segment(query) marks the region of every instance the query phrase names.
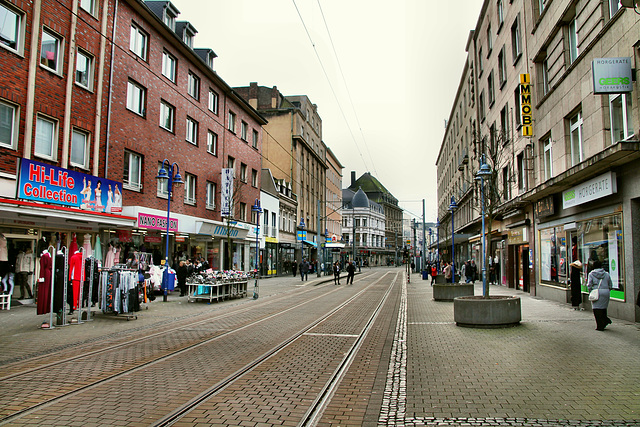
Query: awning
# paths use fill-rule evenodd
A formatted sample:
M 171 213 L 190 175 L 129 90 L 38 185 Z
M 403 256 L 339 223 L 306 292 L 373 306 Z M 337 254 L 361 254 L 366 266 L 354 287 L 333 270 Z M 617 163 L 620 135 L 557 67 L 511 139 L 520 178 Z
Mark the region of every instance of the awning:
M 303 241 L 304 243 L 308 245 L 313 247 L 317 247 L 316 243 L 312 241 L 304 240 Z

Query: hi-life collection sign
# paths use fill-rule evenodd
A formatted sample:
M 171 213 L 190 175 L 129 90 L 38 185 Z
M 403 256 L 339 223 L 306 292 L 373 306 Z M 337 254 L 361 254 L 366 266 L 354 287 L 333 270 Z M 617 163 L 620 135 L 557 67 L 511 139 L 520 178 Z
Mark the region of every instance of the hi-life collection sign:
M 520 74 L 520 98 L 521 130 L 522 137 L 523 136 L 531 137 L 533 134 L 532 117 L 531 94 L 530 74 Z
M 28 159 L 22 158 L 19 163 L 18 174 L 18 198 L 77 208 L 94 212 L 117 213 L 122 213 L 122 183 L 62 168 Z
M 604 94 L 627 93 L 633 91 L 632 70 L 632 62 L 630 57 L 617 57 L 613 58 L 597 58 L 592 61 L 592 71 L 594 90 L 594 94 Z
M 616 173 L 610 171 L 565 191 L 562 193 L 563 209 L 575 206 L 608 196 L 617 192 Z

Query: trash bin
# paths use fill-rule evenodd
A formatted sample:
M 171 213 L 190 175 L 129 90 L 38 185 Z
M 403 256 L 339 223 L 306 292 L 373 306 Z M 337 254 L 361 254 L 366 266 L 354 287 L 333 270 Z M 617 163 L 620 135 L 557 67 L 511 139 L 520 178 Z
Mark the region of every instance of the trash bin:
M 428 272 L 425 268 L 425 270 L 422 270 L 422 280 L 428 280 Z
M 169 291 L 173 291 L 175 287 L 176 274 L 174 270 L 170 268 L 167 275 L 165 270 L 164 272 L 163 270 L 162 277 L 162 290 L 166 289 Z

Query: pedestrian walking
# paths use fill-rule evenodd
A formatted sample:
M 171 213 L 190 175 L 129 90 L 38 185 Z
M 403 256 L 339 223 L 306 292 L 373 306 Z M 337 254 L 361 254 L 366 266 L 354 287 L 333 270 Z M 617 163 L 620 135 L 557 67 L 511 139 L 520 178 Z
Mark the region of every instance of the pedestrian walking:
M 293 277 L 296 277 L 297 268 L 297 264 L 294 259 L 294 262 L 292 262 L 292 267 Z
M 598 289 L 599 296 L 597 300 L 592 302 L 592 308 L 596 322 L 596 330 L 600 331 L 604 331 L 607 325 L 613 322 L 607 317 L 607 310 L 610 298 L 610 291 L 612 288 L 612 283 L 610 275 L 602 267 L 602 262 L 596 259 L 593 263 L 593 269 L 589 274 L 587 284 L 588 291 L 590 292 L 595 289 Z
M 444 273 L 445 279 L 447 283 L 452 283 L 452 273 L 450 263 L 449 265 L 446 261 L 445 264 L 445 266 L 443 271 Z
M 580 260 L 574 260 L 570 265 L 571 270 L 570 273 L 571 299 L 572 306 L 574 310 L 578 310 L 582 302 L 581 283 L 581 276 L 582 264 Z
M 436 278 L 438 274 L 437 269 L 435 264 L 431 266 L 431 287 L 436 282 Z
M 460 271 L 460 278 L 461 284 L 463 280 L 467 283 L 468 283 L 467 276 L 467 270 L 468 262 L 463 262 Z
M 186 282 L 188 271 L 185 261 L 180 261 L 178 266 L 176 269 L 176 273 L 178 284 L 180 291 L 180 297 L 185 296 L 187 292 L 186 289 Z
M 471 283 L 475 285 L 475 281 L 478 280 L 478 270 L 474 260 L 471 260 L 470 262 L 470 266 L 471 272 L 470 270 L 471 278 Z
M 355 274 L 355 266 L 353 262 L 350 262 L 347 266 L 347 274 L 348 272 L 347 279 L 347 286 L 350 282 L 353 286 L 353 282 Z
M 310 265 L 307 260 L 303 258 L 302 262 L 300 263 L 299 268 L 301 279 L 301 281 L 305 281 L 308 280 L 308 274 L 310 267 Z
M 341 283 L 339 282 L 340 276 L 340 266 L 338 261 L 335 261 L 335 262 L 333 265 L 334 285 L 338 285 Z

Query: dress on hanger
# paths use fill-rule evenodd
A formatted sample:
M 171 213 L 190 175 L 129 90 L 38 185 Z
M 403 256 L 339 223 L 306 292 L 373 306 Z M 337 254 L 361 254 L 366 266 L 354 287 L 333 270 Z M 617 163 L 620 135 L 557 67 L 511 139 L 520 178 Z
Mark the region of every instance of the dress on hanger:
M 89 257 L 92 256 L 91 238 L 91 234 L 88 233 L 84 235 L 83 248 L 85 257 Z
M 80 287 L 82 276 L 82 270 L 83 266 L 82 264 L 83 254 L 80 252 L 76 252 L 71 256 L 70 261 L 70 270 L 69 275 L 72 282 L 73 296 L 71 309 L 75 310 L 79 308 L 79 301 Z
M 41 255 L 40 260 L 40 272 L 38 284 L 37 301 L 37 315 L 45 314 L 50 312 L 51 294 L 52 261 L 52 259 L 48 251 L 44 251 Z
M 104 264 L 104 268 L 109 269 L 113 267 L 115 263 L 115 260 L 116 248 L 110 245 L 105 257 Z
M 73 236 L 72 241 L 69 246 L 69 253 L 74 254 L 78 249 L 78 247 L 76 235 L 74 232 Z

